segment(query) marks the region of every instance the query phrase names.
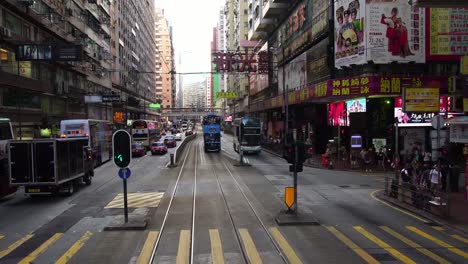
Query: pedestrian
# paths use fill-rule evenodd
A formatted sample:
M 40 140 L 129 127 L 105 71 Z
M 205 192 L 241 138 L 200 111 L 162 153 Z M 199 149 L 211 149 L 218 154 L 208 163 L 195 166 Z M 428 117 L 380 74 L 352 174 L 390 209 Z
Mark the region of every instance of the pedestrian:
M 442 175 L 440 165 L 438 164 L 436 164 L 429 174 L 430 175 L 431 191 L 435 194 L 436 191 L 439 191 L 441 182 Z
M 378 153 L 377 155 L 378 167 L 381 168 L 385 171 L 385 157 L 384 152 L 382 148 L 380 148 Z
M 373 153 L 371 148 L 369 148 L 369 150 L 364 152 L 364 163 L 365 171 L 368 172 L 372 172 L 371 167 L 373 160 Z
M 351 169 L 356 169 L 358 166 L 358 153 L 355 151 L 351 150 L 350 159 L 351 165 Z
M 407 196 L 406 191 L 410 191 L 410 197 L 412 201 L 413 202 L 412 188 L 412 184 L 413 177 L 412 173 L 413 173 L 412 169 L 411 164 L 407 163 L 406 164 L 400 172 L 400 176 L 402 181 L 402 199 L 404 202 Z

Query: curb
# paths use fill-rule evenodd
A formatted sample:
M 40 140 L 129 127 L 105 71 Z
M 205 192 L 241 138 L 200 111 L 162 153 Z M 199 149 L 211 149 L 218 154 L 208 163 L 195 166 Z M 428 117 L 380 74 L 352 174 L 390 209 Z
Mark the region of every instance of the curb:
M 384 190 L 379 190 L 381 191 L 376 192 L 375 196 L 380 199 L 393 205 L 399 208 L 410 212 L 418 216 L 425 218 L 431 222 L 439 225 L 448 227 L 457 231 L 465 235 L 465 236 L 468 235 L 468 230 L 450 223 L 443 219 L 435 215 L 421 210 L 413 207 L 414 206 L 407 205 L 395 199 L 388 197 L 384 194 Z

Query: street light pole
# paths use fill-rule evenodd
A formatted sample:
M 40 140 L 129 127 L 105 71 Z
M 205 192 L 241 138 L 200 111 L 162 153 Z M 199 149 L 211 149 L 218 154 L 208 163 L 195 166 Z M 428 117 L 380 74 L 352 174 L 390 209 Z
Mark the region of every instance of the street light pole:
M 283 62 L 282 69 L 282 85 L 283 99 L 284 111 L 285 115 L 283 127 L 284 128 L 283 135 L 283 144 L 286 145 L 287 143 L 287 135 L 289 119 L 288 115 L 288 100 L 286 88 L 285 75 L 285 65 Z M 283 35 L 281 35 L 281 42 L 282 56 L 282 60 L 284 63 L 285 55 L 284 50 Z

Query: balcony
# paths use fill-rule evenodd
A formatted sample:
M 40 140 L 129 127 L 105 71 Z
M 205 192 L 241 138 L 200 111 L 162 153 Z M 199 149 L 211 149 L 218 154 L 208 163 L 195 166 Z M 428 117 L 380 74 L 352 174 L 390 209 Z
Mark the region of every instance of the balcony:
M 253 24 L 252 27 L 249 27 L 248 39 L 251 40 L 260 40 L 266 37 L 268 33 L 274 29 L 274 19 L 256 18 L 258 19 L 253 20 Z M 250 20 L 249 23 L 251 22 Z
M 277 18 L 284 14 L 287 10 L 289 4 L 284 2 L 271 0 L 265 0 L 263 1 L 262 14 L 263 18 Z

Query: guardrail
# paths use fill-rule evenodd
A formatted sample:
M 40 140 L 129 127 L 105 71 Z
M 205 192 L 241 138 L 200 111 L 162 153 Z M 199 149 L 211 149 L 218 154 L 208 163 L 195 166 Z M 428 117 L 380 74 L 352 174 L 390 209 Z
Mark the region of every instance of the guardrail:
M 180 146 L 176 149 L 175 153 L 170 155 L 170 160 L 169 167 L 177 167 L 178 165 L 178 157 L 180 153 L 184 150 L 186 144 L 195 138 L 196 138 L 197 133 L 195 131 L 194 134 L 189 136 L 186 136 L 182 142 L 181 142 Z

